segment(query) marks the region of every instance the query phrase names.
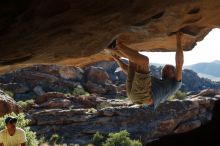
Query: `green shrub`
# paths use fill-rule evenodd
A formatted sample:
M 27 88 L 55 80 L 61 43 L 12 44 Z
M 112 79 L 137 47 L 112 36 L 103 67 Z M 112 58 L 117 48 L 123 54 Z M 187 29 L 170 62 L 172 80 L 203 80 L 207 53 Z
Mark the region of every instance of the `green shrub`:
M 73 95 L 80 95 L 89 96 L 90 94 L 89 93 L 85 91 L 83 87 L 78 87 L 74 88 L 74 90 L 72 92 Z
M 37 146 L 39 142 L 38 141 L 36 137 L 36 133 L 31 131 L 29 126 L 28 128 L 27 125 L 29 121 L 30 120 L 25 119 L 25 115 L 22 113 L 21 113 L 17 115 L 14 113 L 10 113 L 12 114 L 8 114 L 1 118 L 0 119 L 0 129 L 2 129 L 6 126 L 5 125 L 4 119 L 8 116 L 11 115 L 9 116 L 13 116 L 17 118 L 18 120 L 17 124 L 16 125 L 24 130 L 26 134 L 27 140 L 27 144 L 25 145 L 30 146 Z
M 178 91 L 176 93 L 168 98 L 169 100 L 173 100 L 177 99 L 182 100 L 186 98 L 187 96 L 188 95 L 184 92 Z
M 116 96 L 117 99 L 126 99 L 128 97 L 121 95 Z
M 101 109 L 109 107 L 113 107 L 112 106 L 110 103 L 106 102 L 102 102 L 96 105 L 96 109 Z
M 121 131 L 117 133 L 109 133 L 109 134 L 106 140 L 105 140 L 104 136 L 103 136 L 98 132 L 97 132 L 93 135 L 93 139 L 92 139 L 94 146 L 142 146 L 141 142 L 136 140 L 132 140 L 128 137 L 130 136 L 128 132 L 126 130 L 122 130 L 124 131 Z
M 88 109 L 89 110 L 85 113 L 90 114 L 94 114 L 98 111 L 94 108 L 92 108 Z
M 55 144 L 60 138 L 61 137 L 57 134 L 53 134 L 50 138 L 49 142 L 50 140 L 50 143 Z
M 142 146 L 142 145 L 139 141 L 135 140 L 131 140 L 129 137 L 129 133 L 125 130 L 124 130 L 122 131 L 121 131 L 117 133 L 110 133 L 106 141 L 103 145 L 104 146 Z
M 102 144 L 104 141 L 104 137 L 98 132 L 96 132 L 93 136 L 92 140 L 94 145 L 97 146 L 102 146 Z
M 32 99 L 24 101 L 18 101 L 17 104 L 24 110 L 28 109 L 28 107 L 34 104 L 34 100 Z
M 6 90 L 4 90 L 4 94 L 5 93 L 9 96 L 13 98 L 14 94 L 13 92 Z

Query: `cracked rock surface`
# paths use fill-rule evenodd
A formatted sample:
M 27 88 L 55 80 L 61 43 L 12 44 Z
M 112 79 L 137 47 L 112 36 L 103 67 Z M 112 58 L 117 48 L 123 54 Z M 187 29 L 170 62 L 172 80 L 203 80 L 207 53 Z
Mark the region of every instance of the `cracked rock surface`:
M 176 47 L 175 32 L 180 30 L 184 33 L 183 38 L 183 45 L 184 50 L 191 50 L 196 44 L 196 42 L 201 41 L 211 29 L 218 27 L 220 26 L 219 12 L 220 2 L 213 0 L 201 0 L 197 1 L 191 0 L 180 0 L 172 1 L 156 0 L 152 1 L 140 0 L 136 1 L 126 0 L 121 1 L 111 0 L 107 2 L 96 0 L 91 1 L 85 0 L 28 0 L 13 0 L 9 1 L 1 1 L 0 4 L 0 61 L 0 72 L 6 72 L 16 68 L 38 63 L 55 63 L 60 64 L 82 66 L 101 60 L 110 60 L 103 51 L 111 42 L 112 38 L 117 38 L 128 46 L 139 51 L 175 51 Z

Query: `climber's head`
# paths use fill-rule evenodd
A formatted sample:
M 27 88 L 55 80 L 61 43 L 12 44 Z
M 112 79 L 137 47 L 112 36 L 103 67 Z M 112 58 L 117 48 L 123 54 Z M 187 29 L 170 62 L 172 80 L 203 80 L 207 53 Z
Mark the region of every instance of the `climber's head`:
M 161 73 L 162 75 L 162 79 L 171 79 L 175 78 L 175 70 L 176 70 L 174 66 L 172 65 L 166 64 L 162 69 Z

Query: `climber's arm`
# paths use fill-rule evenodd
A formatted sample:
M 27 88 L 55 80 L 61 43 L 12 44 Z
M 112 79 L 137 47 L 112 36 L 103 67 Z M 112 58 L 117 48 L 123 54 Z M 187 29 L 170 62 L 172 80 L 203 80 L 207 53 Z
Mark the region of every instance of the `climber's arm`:
M 127 75 L 127 73 L 128 65 L 123 62 L 118 56 L 114 55 L 112 55 L 113 58 L 117 63 L 125 74 Z
M 182 50 L 181 42 L 182 34 L 181 32 L 177 32 L 176 37 L 177 44 L 176 57 L 175 55 L 176 63 L 176 73 L 175 77 L 177 81 L 181 81 L 182 79 L 182 69 L 184 61 L 183 48 Z

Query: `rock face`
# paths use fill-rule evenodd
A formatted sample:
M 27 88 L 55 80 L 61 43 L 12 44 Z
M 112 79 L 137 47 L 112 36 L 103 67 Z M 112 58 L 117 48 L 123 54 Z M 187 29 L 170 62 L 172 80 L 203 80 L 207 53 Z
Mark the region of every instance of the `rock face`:
M 19 108 L 15 101 L 1 90 L 0 91 L 0 117 L 4 116 L 5 114 L 10 113 L 12 112 L 17 113 L 19 112 Z
M 16 101 L 29 99 L 35 97 L 43 95 L 48 92 L 53 92 L 70 93 L 74 92 L 75 88 L 83 88 L 88 92 L 97 94 L 100 96 L 111 98 L 122 97 L 126 97 L 126 93 L 125 82 L 126 78 L 125 74 L 121 71 L 115 72 L 119 66 L 114 62 L 110 61 L 110 62 L 105 61 L 92 64 L 95 66 L 87 66 L 86 68 L 82 69 L 78 67 L 69 66 L 49 65 L 36 65 L 24 68 L 14 71 L 10 72 L 0 76 L 0 89 L 3 89 L 12 92 Z M 212 88 L 213 89 L 220 89 L 220 83 L 211 81 L 207 79 L 201 78 L 194 72 L 190 70 L 185 69 L 183 72 L 183 84 L 180 91 L 195 93 L 199 92 L 200 90 Z M 151 71 L 152 75 L 159 78 L 160 76 L 160 71 L 161 67 L 150 66 Z
M 0 21 L 0 47 L 1 51 L 0 58 L 0 71 L 5 72 L 21 66 L 37 63 L 54 63 L 85 66 L 83 65 L 102 60 L 109 59 L 102 52 L 108 45 L 114 37 L 116 37 L 130 47 L 136 50 L 143 51 L 175 51 L 176 46 L 175 37 L 175 32 L 179 30 L 184 31 L 183 40 L 183 46 L 184 50 L 190 50 L 195 46 L 196 42 L 202 40 L 212 28 L 219 27 L 220 23 L 219 18 L 219 12 L 220 2 L 213 0 L 201 0 L 197 1 L 187 0 L 168 1 L 160 0 L 150 1 L 142 0 L 134 1 L 126 0 L 120 1 L 110 0 L 107 2 L 96 0 L 91 1 L 85 0 L 77 0 L 73 1 L 69 0 L 13 0 L 9 1 L 0 1 L 0 8 L 1 12 Z M 12 66 L 7 66 L 9 64 Z
M 191 96 L 185 100 L 167 101 L 159 106 L 157 110 L 136 105 L 132 105 L 126 97 L 126 88 L 124 83 L 124 79 L 115 73 L 116 65 L 112 62 L 96 63 L 97 67 L 87 67 L 83 69 L 69 66 L 49 65 L 36 65 L 10 72 L 0 76 L 0 88 L 14 92 L 16 100 L 25 100 L 31 97 L 35 102 L 28 105 L 28 109 L 24 110 L 30 119 L 31 128 L 36 131 L 38 136 L 51 136 L 54 132 L 64 137 L 64 143 L 77 143 L 83 145 L 90 142 L 93 134 L 98 131 L 105 135 L 111 132 L 117 132 L 125 129 L 131 134 L 132 138 L 140 139 L 145 144 L 166 135 L 186 132 L 202 126 L 212 119 L 213 108 L 217 100 L 219 101 L 220 93 L 215 90 L 205 90 L 195 96 Z M 15 101 L 6 96 L 2 96 L 2 103 L 0 97 L 0 111 L 4 114 L 12 111 L 16 112 L 16 105 L 14 108 Z M 189 72 L 185 77 L 192 79 L 196 74 Z M 152 70 L 157 76 L 160 69 L 153 67 Z M 81 94 L 83 87 L 91 94 Z M 123 96 L 124 100 L 119 100 L 117 95 Z M 113 95 L 114 99 L 110 99 L 108 95 Z
M 90 67 L 84 69 L 84 70 L 78 67 L 69 66 L 49 65 L 36 65 L 13 71 L 0 76 L 0 88 L 11 92 L 14 94 L 14 98 L 16 101 L 23 100 L 43 95 L 48 92 L 53 92 L 70 93 L 74 92 L 74 89 L 82 88 L 86 90 L 86 91 L 90 93 L 95 93 L 104 96 L 115 97 L 118 93 L 117 87 L 110 79 L 107 72 L 103 68 L 90 66 Z
M 212 112 L 215 102 L 219 100 L 219 98 L 201 96 L 191 99 L 180 101 L 181 100 L 169 101 L 162 103 L 156 111 L 149 108 L 145 108 L 141 106 L 132 105 L 125 100 L 106 100 L 105 98 L 95 97 L 63 97 L 63 99 L 68 99 L 71 102 L 72 108 L 64 108 L 61 104 L 60 107 L 52 108 L 45 107 L 39 111 L 39 108 L 33 108 L 29 112 L 31 119 L 31 128 L 37 132 L 38 136 L 47 135 L 52 135 L 54 131 L 63 136 L 66 143 L 71 143 L 85 145 L 91 141 L 92 135 L 98 131 L 104 135 L 112 132 L 116 132 L 126 129 L 131 134 L 132 138 L 140 139 L 144 145 L 154 140 L 166 135 L 186 132 L 197 128 L 209 122 L 212 118 Z M 61 102 L 66 103 L 64 100 Z
M 188 69 L 184 69 L 183 72 L 183 84 L 181 88 L 181 90 L 185 91 L 189 91 L 193 92 L 191 91 L 197 92 L 204 89 L 210 89 L 208 88 L 215 89 L 220 89 L 220 83 L 218 82 L 211 81 L 210 79 L 204 78 L 200 78 L 197 73 L 193 71 Z

